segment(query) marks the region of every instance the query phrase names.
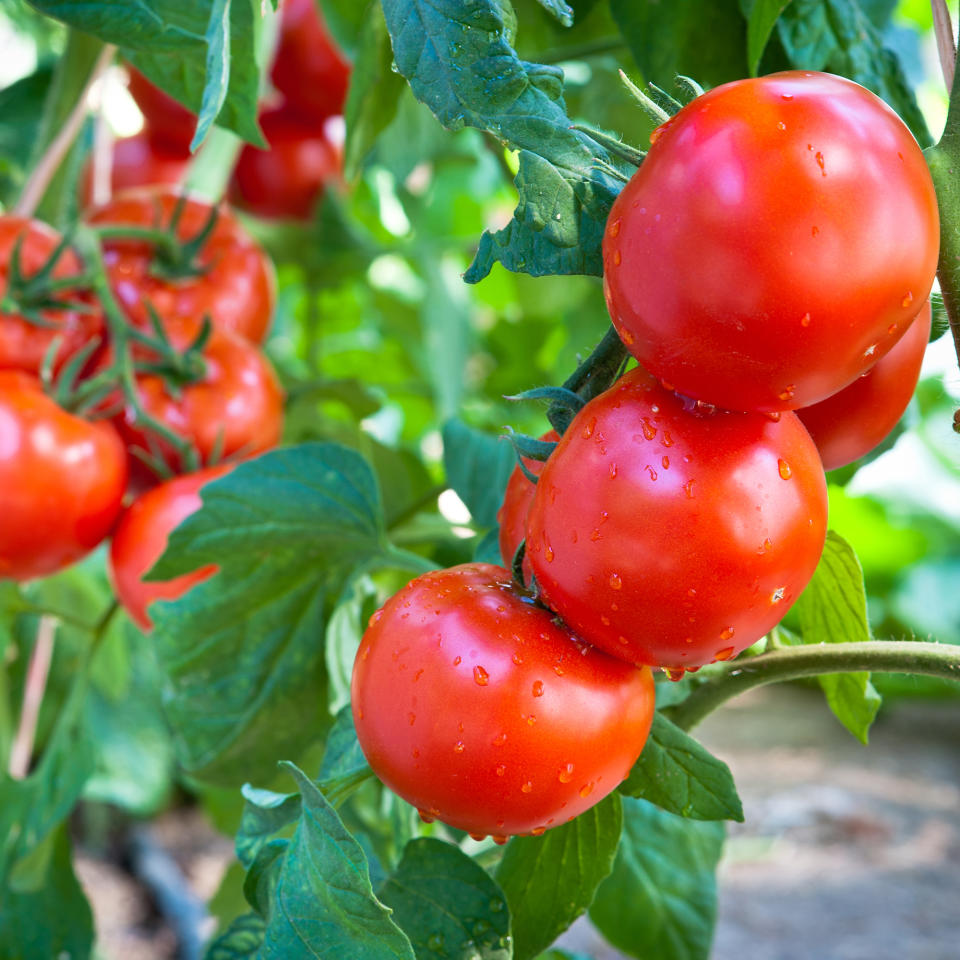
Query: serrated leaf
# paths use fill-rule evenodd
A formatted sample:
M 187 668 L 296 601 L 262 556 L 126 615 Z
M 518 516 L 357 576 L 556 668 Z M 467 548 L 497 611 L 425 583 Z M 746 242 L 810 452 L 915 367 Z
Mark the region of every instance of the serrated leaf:
M 277 832 L 296 821 L 301 816 L 301 802 L 299 794 L 284 794 L 256 788 L 246 784 L 241 788 L 245 802 L 240 824 L 235 841 L 235 851 L 238 859 L 245 868 L 249 869 L 261 850 Z
M 278 757 L 293 756 L 323 737 L 331 721 L 326 706 L 322 639 L 331 603 L 354 570 L 383 556 L 386 548 L 379 494 L 372 472 L 360 454 L 334 444 L 310 444 L 275 451 L 245 463 L 203 488 L 203 507 L 172 533 L 167 550 L 150 575 L 163 579 L 213 563 L 221 571 L 174 603 L 157 603 L 151 609 L 157 655 L 168 684 L 165 706 L 181 764 L 196 777 L 229 785 L 271 777 Z
M 725 832 L 722 824 L 687 820 L 661 810 L 642 800 L 623 798 L 623 835 L 612 872 L 601 884 L 589 911 L 590 918 L 607 940 L 624 953 L 642 960 L 708 960 L 716 915 L 717 898 L 716 869 L 722 852 Z
M 574 10 L 563 0 L 537 0 L 538 3 L 559 22 L 566 27 L 572 26 L 574 21 Z
M 496 514 L 502 503 L 507 482 L 516 462 L 512 447 L 504 438 L 486 433 L 468 426 L 455 417 L 445 423 L 443 429 L 444 463 L 448 482 L 467 507 L 476 523 L 486 528 L 497 524 Z
M 796 613 L 799 618 L 803 644 L 861 642 L 871 639 L 867 614 L 863 573 L 855 553 L 846 541 L 833 531 L 829 531 L 821 559 L 812 579 L 796 604 Z M 830 708 L 838 719 L 852 734 L 865 743 L 882 699 L 870 681 L 869 672 L 829 674 L 818 677 Z
M 740 0 L 740 7 L 747 20 L 747 56 L 750 75 L 755 77 L 760 61 L 776 22 L 791 0 Z
M 394 911 L 393 920 L 409 938 L 417 957 L 434 957 L 438 960 L 459 960 L 467 954 L 476 960 L 511 960 L 510 935 L 510 916 L 503 892 L 481 867 L 455 845 L 431 838 L 418 838 L 407 844 L 399 865 L 378 892 L 379 900 Z
M 205 960 L 256 960 L 263 942 L 266 927 L 265 922 L 259 914 L 252 912 L 235 918 L 226 930 L 210 943 L 205 954 Z
M 620 796 L 614 793 L 567 824 L 548 831 L 541 837 L 516 837 L 511 840 L 494 876 L 506 896 L 512 918 L 515 960 L 528 960 L 550 945 L 589 906 L 601 881 L 610 873 L 620 838 L 622 821 Z
M 728 819 L 743 822 L 743 810 L 729 767 L 711 754 L 703 746 L 657 711 L 654 715 L 651 731 L 640 757 L 627 778 L 617 789 L 625 795 L 646 800 L 673 814 L 698 820 L 719 820 Z

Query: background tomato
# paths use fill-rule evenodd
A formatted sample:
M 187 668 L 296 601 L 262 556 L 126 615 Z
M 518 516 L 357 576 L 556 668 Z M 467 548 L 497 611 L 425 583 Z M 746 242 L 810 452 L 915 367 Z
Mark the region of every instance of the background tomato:
M 372 617 L 357 654 L 352 681 L 352 703 L 358 738 L 370 765 L 387 786 L 421 810 L 421 814 L 478 835 L 532 834 L 565 822 L 602 799 L 627 776 L 648 735 L 655 697 L 650 671 L 624 663 L 578 641 L 546 611 L 515 592 L 506 569 L 476 562 L 422 575 L 394 596 Z
M 578 635 L 612 654 L 636 662 L 669 667 L 698 666 L 714 659 L 727 659 L 757 640 L 781 619 L 813 574 L 823 546 L 826 528 L 826 486 L 816 447 L 794 413 L 783 413 L 777 422 L 762 414 L 713 413 L 699 416 L 684 409 L 685 401 L 656 384 L 643 369 L 634 369 L 578 413 L 541 473 L 528 523 L 527 552 L 545 600 Z
M 229 472 L 233 465 L 223 464 L 215 467 L 172 479 L 142 494 L 123 514 L 113 536 L 110 552 L 110 573 L 118 599 L 135 623 L 145 632 L 153 627 L 146 608 L 156 600 L 174 600 L 186 593 L 191 587 L 214 574 L 218 568 L 211 565 L 164 582 L 146 582 L 142 579 L 165 551 L 170 534 L 187 517 L 201 507 L 200 489 L 207 483 Z
M 38 379 L 20 371 L 0 371 L 0 488 L 4 516 L 0 526 L 0 579 L 27 580 L 56 572 L 82 557 L 106 537 L 118 516 L 127 478 L 127 458 L 122 442 L 109 422 L 91 423 L 64 410 L 44 394 Z
M 86 305 L 80 309 L 44 309 L 39 312 L 44 325 L 34 323 L 17 313 L 0 312 L 0 369 L 18 369 L 38 374 L 45 356 L 55 338 L 60 337 L 61 344 L 57 351 L 56 362 L 58 366 L 90 340 L 103 333 L 103 316 L 99 309 L 92 306 L 84 295 L 74 291 L 57 291 L 56 298 Z M 20 262 L 23 275 L 30 278 L 45 265 L 61 240 L 60 234 L 42 222 L 15 216 L 0 216 L 0 301 L 7 291 L 11 257 L 18 238 L 22 238 L 20 249 Z M 82 265 L 72 250 L 68 249 L 62 253 L 52 274 L 53 278 L 58 279 L 81 273 Z
M 243 229 L 229 209 L 221 205 L 215 228 L 197 256 L 199 275 L 170 280 L 156 270 L 153 247 L 139 240 L 109 240 L 104 242 L 104 260 L 116 296 L 134 323 L 145 327 L 149 322 L 146 304 L 150 303 L 164 322 L 184 319 L 194 323 L 208 315 L 215 327 L 239 333 L 254 342 L 261 342 L 268 328 L 275 300 L 275 280 L 272 265 L 262 248 Z M 90 213 L 87 220 L 95 226 L 116 225 L 163 229 L 168 227 L 181 194 L 173 187 L 154 187 L 125 192 Z M 183 242 L 197 236 L 206 224 L 212 205 L 198 198 L 189 198 L 184 204 L 175 234 Z
M 820 453 L 824 469 L 832 470 L 853 462 L 872 450 L 890 433 L 906 409 L 915 390 L 931 328 L 931 308 L 928 302 L 893 349 L 867 372 L 841 391 L 815 405 L 797 411 L 798 416 L 811 435 Z
M 196 117 L 194 113 L 164 92 L 133 67 L 128 67 L 129 76 L 128 89 L 144 116 L 146 134 L 159 148 L 177 152 L 188 152 L 196 127 Z
M 611 316 L 627 348 L 653 374 L 687 395 L 733 410 L 782 410 L 811 405 L 845 387 L 893 346 L 928 295 L 937 265 L 939 230 L 935 193 L 923 155 L 906 126 L 878 97 L 852 81 L 824 74 L 789 72 L 721 85 L 695 100 L 655 132 L 648 156 L 612 206 L 603 243 L 605 287 Z

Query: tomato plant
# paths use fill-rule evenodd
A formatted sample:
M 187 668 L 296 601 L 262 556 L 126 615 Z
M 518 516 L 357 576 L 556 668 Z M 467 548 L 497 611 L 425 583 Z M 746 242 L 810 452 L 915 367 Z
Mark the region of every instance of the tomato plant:
M 367 759 L 379 777 L 429 819 L 435 818 L 479 836 L 537 833 L 566 822 L 601 799 L 626 778 L 648 735 L 653 709 L 653 685 L 650 671 L 621 662 L 585 645 L 515 589 L 506 570 L 489 564 L 469 564 L 420 576 L 388 601 L 372 618 L 357 655 L 352 682 L 352 698 L 357 734 Z
M 613 205 L 604 237 L 604 280 L 611 317 L 631 353 L 655 375 L 690 396 L 733 410 L 782 410 L 811 405 L 845 387 L 893 347 L 928 294 L 937 265 L 939 230 L 936 196 L 922 152 L 905 124 L 876 95 L 842 77 L 796 71 L 722 85 L 693 101 L 655 132 L 647 158 Z
M 196 116 L 187 108 L 154 85 L 138 70 L 129 66 L 128 89 L 144 116 L 146 136 L 162 151 L 175 153 L 188 151 L 196 126 Z

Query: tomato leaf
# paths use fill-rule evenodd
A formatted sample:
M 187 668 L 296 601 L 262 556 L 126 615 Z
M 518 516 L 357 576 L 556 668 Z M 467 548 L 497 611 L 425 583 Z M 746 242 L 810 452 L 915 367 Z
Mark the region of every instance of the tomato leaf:
M 698 820 L 734 820 L 741 823 L 744 819 L 742 806 L 729 767 L 711 754 L 702 745 L 658 711 L 654 713 L 652 729 L 642 753 L 626 780 L 617 788 L 625 795 L 646 800 L 673 814 Z
M 863 573 L 856 555 L 847 542 L 830 530 L 817 571 L 796 604 L 803 644 L 859 642 L 871 639 L 867 616 Z M 841 723 L 862 742 L 867 743 L 869 730 L 881 703 L 881 697 L 870 681 L 869 672 L 827 674 L 818 678 L 830 708 Z
M 259 789 L 245 784 L 242 790 L 245 801 L 241 822 L 235 840 L 235 849 L 239 862 L 249 870 L 262 849 L 275 833 L 299 819 L 302 811 L 300 794 L 283 794 L 268 790 Z
M 621 165 L 584 133 L 572 129 L 562 97 L 562 72 L 556 68 L 520 61 L 512 47 L 505 6 L 493 0 L 481 0 L 468 6 L 441 6 L 421 0 L 384 0 L 383 7 L 398 69 L 409 82 L 415 97 L 425 103 L 444 126 L 456 130 L 468 125 L 483 130 L 519 152 L 519 171 L 515 180 L 520 199 L 509 226 L 495 233 L 484 232 L 475 260 L 464 278 L 471 283 L 482 280 L 499 260 L 508 270 L 535 275 L 581 273 L 602 274 L 600 245 L 607 215 L 621 183 L 599 165 L 620 169 Z
M 310 444 L 275 451 L 245 463 L 203 489 L 203 506 L 172 534 L 166 552 L 150 575 L 165 579 L 207 564 L 218 564 L 220 572 L 174 603 L 158 603 L 151 608 L 157 654 L 169 686 L 165 704 L 180 762 L 195 776 L 227 785 L 271 777 L 277 757 L 295 756 L 322 737 L 330 723 L 325 701 L 323 637 L 330 608 L 352 572 L 386 554 L 379 492 L 371 469 L 358 453 L 334 444 Z
M 324 784 L 336 780 L 350 779 L 371 771 L 360 747 L 355 728 L 351 709 L 348 704 L 339 713 L 327 738 L 326 747 L 318 779 Z
M 609 942 L 632 957 L 661 960 L 708 960 L 717 908 L 716 868 L 722 852 L 725 832 L 723 825 L 679 818 L 639 799 L 623 798 L 623 835 L 612 872 L 600 885 L 588 915 Z
M 776 22 L 791 0 L 740 0 L 740 8 L 747 20 L 747 53 L 750 76 L 756 76 L 760 61 Z
M 468 508 L 475 522 L 482 527 L 496 526 L 496 515 L 502 503 L 507 482 L 516 462 L 512 446 L 502 437 L 489 434 L 468 426 L 458 419 L 450 419 L 443 426 L 444 464 L 449 484 Z
M 550 830 L 541 837 L 513 837 L 494 876 L 506 895 L 513 921 L 514 960 L 528 960 L 550 945 L 589 906 L 600 883 L 610 873 L 620 838 L 622 819 L 620 797 L 614 793 L 569 823 Z
M 190 148 L 195 151 L 203 142 L 210 128 L 222 108 L 227 95 L 230 75 L 230 22 L 231 0 L 213 0 L 205 35 L 207 45 L 206 64 L 206 81 L 203 91 L 196 129 Z
M 237 916 L 225 931 L 209 944 L 205 956 L 205 960 L 256 960 L 261 949 L 266 928 L 265 922 L 259 914 L 252 912 Z
M 574 12 L 570 5 L 561 0 L 538 0 L 541 6 L 565 27 L 572 27 L 574 20 Z
M 433 838 L 419 838 L 407 843 L 399 866 L 377 893 L 380 901 L 393 910 L 393 921 L 406 933 L 418 957 L 452 958 L 468 956 L 482 960 L 510 960 L 513 955 L 510 945 L 510 916 L 504 894 L 483 868 L 454 845 Z

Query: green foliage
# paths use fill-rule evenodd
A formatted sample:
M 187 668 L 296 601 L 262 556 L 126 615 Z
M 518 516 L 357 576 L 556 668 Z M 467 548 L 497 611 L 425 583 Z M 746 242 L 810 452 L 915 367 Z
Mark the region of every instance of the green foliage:
M 762 55 L 776 23 L 784 10 L 789 4 L 791 0 L 740 0 L 740 8 L 747 20 L 747 53 L 749 69 L 752 76 L 756 75 Z
M 444 426 L 443 434 L 445 467 L 449 484 L 465 503 L 476 523 L 483 527 L 495 526 L 497 522 L 496 514 L 503 500 L 504 488 L 517 461 L 512 446 L 502 437 L 494 437 L 467 426 L 458 420 L 450 420 Z

